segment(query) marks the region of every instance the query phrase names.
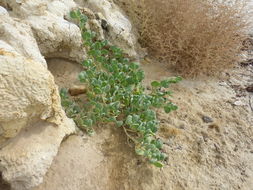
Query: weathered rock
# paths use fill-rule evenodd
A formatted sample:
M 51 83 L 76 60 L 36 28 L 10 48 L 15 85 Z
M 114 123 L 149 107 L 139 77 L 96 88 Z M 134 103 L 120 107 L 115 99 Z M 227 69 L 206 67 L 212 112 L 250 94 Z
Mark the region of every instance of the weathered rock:
M 21 129 L 24 126 L 33 118 L 39 118 L 44 120 L 52 118 L 59 123 L 61 107 L 59 98 L 57 95 L 57 89 L 54 83 L 53 77 L 47 69 L 39 62 L 26 58 L 15 52 L 9 52 L 0 47 L 0 110 L 5 110 L 0 112 L 0 121 L 2 130 L 7 132 L 1 135 L 7 138 L 14 137 Z
M 8 14 L 7 10 L 1 6 L 0 7 L 0 16 L 4 16 L 3 15 L 7 16 Z
M 4 180 L 11 184 L 12 189 L 17 190 L 27 190 L 43 182 L 43 178 L 51 164 L 58 151 L 58 149 L 63 138 L 68 135 L 74 132 L 75 126 L 72 120 L 66 118 L 59 126 L 53 124 L 45 121 L 41 121 L 21 132 L 21 133 L 10 141 L 0 152 L 0 168 Z
M 19 17 L 20 18 L 19 22 L 26 23 L 31 29 L 37 42 L 42 55 L 47 58 L 54 57 L 60 57 L 65 58 L 79 62 L 85 58 L 85 50 L 82 45 L 81 34 L 78 26 L 64 19 L 69 13 L 72 8 L 76 7 L 76 4 L 71 0 L 68 1 L 64 0 L 53 1 L 49 0 L 42 1 L 38 0 L 34 0 L 20 1 L 11 0 L 6 3 L 12 10 L 11 14 L 15 17 Z
M 207 116 L 202 116 L 202 120 L 206 123 L 212 123 L 213 121 L 213 119 L 211 117 Z
M 13 15 L 23 19 L 27 18 L 27 17 L 36 15 L 37 16 L 45 15 L 49 13 L 52 13 L 57 16 L 62 17 L 68 13 L 71 8 L 76 6 L 76 5 L 73 0 L 42 0 L 44 1 L 38 0 L 1 0 L 1 5 L 11 8 L 12 12 Z
M 47 58 L 54 57 L 58 57 L 65 58 L 79 62 L 85 58 L 85 50 L 82 45 L 82 41 L 80 31 L 77 25 L 69 22 L 60 17 L 51 14 L 43 16 L 31 16 L 27 19 L 34 33 L 40 49 L 42 54 Z
M 31 26 L 32 30 L 37 41 L 42 54 L 46 57 L 56 57 L 67 58 L 78 62 L 85 58 L 85 52 L 82 46 L 80 30 L 75 24 L 68 22 L 65 18 L 69 19 L 68 14 L 70 10 L 77 7 L 73 0 L 63 0 L 53 1 L 47 0 L 43 1 L 35 0 L 18 1 L 14 0 L 10 0 L 2 4 L 11 8 L 12 10 L 11 14 L 22 19 L 26 23 Z M 94 13 L 87 8 L 80 7 L 90 17 L 89 24 L 91 29 L 96 31 L 101 39 L 107 38 L 111 43 L 116 45 L 123 49 L 129 56 L 136 56 L 135 46 L 137 42 L 136 38 L 132 33 L 132 26 L 129 20 L 125 17 L 120 9 L 114 4 L 106 0 L 97 0 L 85 2 L 80 1 L 78 5 L 88 6 L 92 9 Z M 94 12 L 98 16 L 96 18 Z M 107 24 L 105 30 L 105 24 Z
M 41 54 L 36 41 L 34 38 L 30 25 L 18 19 L 11 18 L 6 10 L 0 6 L 0 103 L 0 172 L 2 173 L 3 179 L 11 185 L 13 189 L 22 190 L 26 190 L 41 183 L 45 174 L 57 152 L 61 142 L 64 137 L 74 132 L 75 128 L 73 121 L 67 119 L 60 105 L 60 98 L 58 94 L 58 88 L 55 84 L 53 76 L 47 69 L 46 62 L 44 58 Z
M 0 167 L 4 180 L 11 184 L 12 188 L 19 190 L 28 189 L 42 182 L 43 177 L 57 152 L 59 146 L 63 138 L 67 135 L 74 132 L 75 128 L 74 124 L 65 117 L 60 105 L 60 100 L 57 87 L 51 74 L 42 63 L 24 57 L 13 50 L 9 52 L 3 48 L 0 48 L 0 126 L 0 142 L 9 139 L 2 147 L 0 151 Z M 5 44 L 0 40 L 0 46 Z
M 251 92 L 253 92 L 253 84 L 249 85 L 247 88 L 246 86 L 246 91 Z
M 104 24 L 106 20 L 107 25 L 107 29 L 105 30 L 104 28 L 104 34 L 107 39 L 112 43 L 118 46 L 124 50 L 128 55 L 132 56 L 136 56 L 135 46 L 136 46 L 137 41 L 132 31 L 132 26 L 130 22 L 122 12 L 119 7 L 112 2 L 107 0 L 89 0 L 86 2 L 80 0 L 76 0 L 77 3 L 82 6 L 87 6 L 92 10 L 98 14 L 102 27 L 102 21 Z
M 82 85 L 77 85 L 79 86 L 76 85 L 70 88 L 69 89 L 68 91 L 71 96 L 77 96 L 83 94 L 85 94 L 87 92 L 87 88 L 86 87 Z
M 32 31 L 29 25 L 26 24 L 21 22 L 17 19 L 13 19 L 9 16 L 7 11 L 2 7 L 0 7 L 0 40 L 4 40 L 9 46 L 15 47 L 15 51 L 16 51 L 24 56 L 35 60 L 45 65 L 46 67 L 46 62 L 44 58 L 41 54 L 35 39 L 34 39 Z

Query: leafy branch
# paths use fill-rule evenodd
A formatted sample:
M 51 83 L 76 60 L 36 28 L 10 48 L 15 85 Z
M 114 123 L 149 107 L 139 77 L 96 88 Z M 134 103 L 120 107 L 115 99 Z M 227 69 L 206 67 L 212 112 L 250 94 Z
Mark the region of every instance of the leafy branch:
M 146 157 L 152 164 L 158 167 L 163 167 L 162 163 L 168 156 L 161 151 L 163 142 L 155 136 L 159 128 L 159 122 L 156 117 L 156 112 L 152 109 L 157 108 L 163 108 L 166 113 L 176 110 L 177 106 L 172 103 L 167 97 L 171 95 L 171 91 L 166 91 L 170 84 L 180 82 L 181 78 L 177 77 L 160 81 L 154 81 L 151 83 L 152 89 L 150 93 L 146 93 L 143 85 L 144 71 L 140 69 L 140 64 L 136 62 L 130 62 L 128 58 L 125 58 L 121 49 L 115 46 L 109 44 L 107 40 L 100 41 L 96 39 L 96 33 L 85 28 L 88 18 L 77 10 L 70 13 L 70 17 L 77 20 L 82 34 L 83 43 L 87 50 L 88 54 L 88 58 L 81 63 L 84 69 L 78 76 L 79 80 L 87 85 L 87 102 L 79 104 L 70 98 L 66 89 L 62 89 L 60 93 L 62 100 L 62 104 L 68 116 L 74 119 L 78 127 L 86 130 L 90 134 L 94 134 L 93 126 L 98 123 L 115 123 L 117 127 L 122 128 L 126 134 L 128 139 L 134 143 L 135 147 L 135 152 L 139 155 Z

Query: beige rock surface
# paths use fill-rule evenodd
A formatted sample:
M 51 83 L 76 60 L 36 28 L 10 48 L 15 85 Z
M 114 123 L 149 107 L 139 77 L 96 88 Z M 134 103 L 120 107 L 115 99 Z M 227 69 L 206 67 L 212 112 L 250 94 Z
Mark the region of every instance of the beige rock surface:
M 44 65 L 34 60 L 26 58 L 14 51 L 8 51 L 3 48 L 0 48 L 0 127 L 0 141 L 1 145 L 0 156 L 0 170 L 4 180 L 11 184 L 11 187 L 16 190 L 26 190 L 42 182 L 44 176 L 58 150 L 60 144 L 64 137 L 74 132 L 75 128 L 73 121 L 67 119 L 61 108 L 60 102 L 60 98 L 58 94 L 58 89 L 54 82 L 54 78 Z
M 58 125 L 44 121 L 39 121 L 32 125 L 21 131 L 19 135 L 14 138 L 3 147 L 0 152 L 0 170 L 1 170 L 3 179 L 8 182 L 13 190 L 27 190 L 43 182 L 43 178 L 57 153 L 61 143 L 64 138 L 68 135 L 72 134 L 75 130 L 75 125 L 72 120 L 65 118 L 62 123 Z
M 65 16 L 69 14 L 70 10 L 77 5 L 71 0 L 68 1 L 64 0 L 55 1 L 47 0 L 43 1 L 37 0 L 19 1 L 11 0 L 6 3 L 12 10 L 10 14 L 14 17 L 22 18 L 21 22 L 27 23 L 31 28 L 34 34 L 34 36 L 37 42 L 42 55 L 46 57 L 62 57 L 77 61 L 83 60 L 85 56 L 85 52 L 82 46 L 80 30 L 76 25 L 64 19 Z
M 45 120 L 50 119 L 59 125 L 62 116 L 60 104 L 60 100 L 57 94 L 57 88 L 54 82 L 54 79 L 46 67 L 39 62 L 24 57 L 16 52 L 9 52 L 2 48 L 0 48 L 0 108 L 1 112 L 0 115 L 0 120 L 2 132 L 1 136 L 8 138 L 14 137 L 24 126 L 34 119 L 38 119 Z
M 26 34 L 31 36 L 33 41 L 37 40 L 37 44 L 34 47 L 38 45 L 42 55 L 46 57 L 63 57 L 77 61 L 81 61 L 85 56 L 85 52 L 81 42 L 81 36 L 79 28 L 75 24 L 71 23 L 64 19 L 64 18 L 69 12 L 72 8 L 76 7 L 76 4 L 72 1 L 67 1 L 63 0 L 59 1 L 49 1 L 51 0 L 43 1 L 36 0 L 20 1 L 11 0 L 1 4 L 12 10 L 9 12 L 12 17 L 17 18 L 16 20 L 20 23 L 27 24 L 34 35 Z M 30 44 L 28 40 L 27 43 L 20 43 L 24 46 Z M 33 51 L 33 47 L 29 47 L 29 51 Z M 12 35 L 15 35 L 13 31 L 12 30 Z
M 111 1 L 107 0 L 90 0 L 86 1 L 80 0 L 76 0 L 77 3 L 82 6 L 86 6 L 88 7 L 95 12 L 98 16 L 101 15 L 100 18 L 105 20 L 108 26 L 108 31 L 104 30 L 104 34 L 107 39 L 115 45 L 119 46 L 121 48 L 129 55 L 134 57 L 137 56 L 135 49 L 136 49 L 137 40 L 132 30 L 132 25 L 130 21 L 128 19 L 123 13 L 121 9 Z
M 60 98 L 58 92 L 58 87 L 55 85 L 54 78 L 47 69 L 46 61 L 41 53 L 41 45 L 37 46 L 38 41 L 34 35 L 35 31 L 32 24 L 28 22 L 26 12 L 28 8 L 32 12 L 36 7 L 31 6 L 37 3 L 33 1 L 34 4 L 15 4 L 19 1 L 7 1 L 13 9 L 10 14 L 2 7 L 0 7 L 0 106 L 0 172 L 3 179 L 11 185 L 12 189 L 21 190 L 26 190 L 41 183 L 45 174 L 57 152 L 60 145 L 65 136 L 74 133 L 75 127 L 73 122 L 66 118 L 65 114 L 62 110 L 60 103 Z M 55 20 L 50 20 L 49 24 L 53 25 L 57 22 L 60 27 L 50 32 L 53 36 L 51 40 L 51 45 L 57 42 L 56 41 L 64 41 L 69 31 L 61 25 L 63 18 L 59 18 L 55 16 Z M 72 32 L 78 35 L 79 30 L 77 26 L 72 24 L 76 30 Z M 57 43 L 51 50 L 57 52 L 58 48 Z M 61 36 L 58 31 L 63 33 Z M 79 37 L 79 46 L 81 39 Z M 45 27 L 40 30 L 44 31 Z M 58 45 L 62 45 L 61 42 Z
M 85 58 L 85 49 L 82 47 L 80 30 L 76 25 L 68 21 L 69 17 L 68 15 L 71 9 L 78 8 L 76 4 L 73 0 L 46 0 L 42 1 L 38 0 L 22 0 L 18 1 L 14 0 L 1 0 L 0 5 L 7 7 L 11 9 L 10 14 L 11 16 L 19 18 L 30 26 L 34 34 L 35 39 L 36 39 L 41 52 L 46 58 L 58 57 L 65 58 L 79 62 Z M 132 33 L 132 26 L 129 20 L 125 17 L 120 9 L 114 4 L 106 0 L 100 1 L 92 1 L 88 2 L 80 0 L 75 0 L 81 7 L 86 6 L 91 7 L 94 12 L 98 15 L 98 17 L 90 21 L 91 28 L 98 32 L 100 36 L 104 37 L 116 45 L 122 48 L 125 52 L 131 56 L 136 56 L 135 46 L 137 42 L 134 35 Z M 102 29 L 102 19 L 104 19 L 108 25 L 109 29 L 108 31 Z
M 46 66 L 46 62 L 44 58 L 41 54 L 36 41 L 34 38 L 33 33 L 30 26 L 20 21 L 19 19 L 11 18 L 8 13 L 7 10 L 2 7 L 0 7 L 0 40 L 5 42 L 6 43 L 10 46 L 15 48 L 15 52 L 16 51 L 21 54 L 28 58 L 30 58 L 39 62 Z

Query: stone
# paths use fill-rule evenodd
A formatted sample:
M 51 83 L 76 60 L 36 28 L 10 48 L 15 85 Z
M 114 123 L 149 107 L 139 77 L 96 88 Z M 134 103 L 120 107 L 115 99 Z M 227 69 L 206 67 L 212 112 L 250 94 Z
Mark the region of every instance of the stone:
M 253 92 L 253 84 L 249 85 L 247 88 L 246 86 L 246 91 L 249 92 Z
M 0 112 L 0 121 L 3 131 L 6 131 L 4 137 L 9 138 L 14 137 L 28 122 L 32 122 L 33 118 L 37 118 L 43 120 L 49 119 L 53 120 L 57 123 L 59 123 L 61 118 L 61 111 L 60 100 L 58 96 L 58 90 L 54 82 L 53 77 L 46 67 L 39 62 L 24 57 L 16 52 L 7 51 L 2 48 L 0 48 L 0 110 L 5 110 Z M 0 47 L 1 47 L 1 40 L 0 42 Z
M 71 96 L 77 96 L 83 94 L 85 94 L 87 91 L 86 87 L 82 85 L 77 85 L 79 86 L 76 85 L 70 88 L 69 89 L 68 91 Z
M 72 120 L 67 119 L 60 105 L 60 98 L 58 93 L 58 89 L 54 82 L 54 78 L 44 65 L 32 59 L 27 58 L 19 54 L 9 47 L 5 50 L 1 44 L 5 44 L 0 41 L 0 120 L 0 126 L 1 132 L 0 141 L 1 145 L 0 156 L 0 170 L 4 180 L 8 182 L 14 190 L 26 190 L 41 183 L 43 178 L 53 159 L 56 154 L 62 140 L 65 136 L 75 132 L 75 126 Z
M 46 66 L 46 62 L 44 58 L 41 54 L 39 48 L 35 39 L 34 38 L 33 33 L 30 26 L 26 24 L 13 19 L 7 14 L 0 14 L 0 40 L 2 40 L 1 44 L 3 45 L 0 46 L 6 47 L 6 43 L 10 50 L 11 48 L 9 47 L 15 47 L 15 51 L 16 51 L 21 54 L 28 58 L 35 60 Z M 3 7 L 0 9 L 4 9 Z
M 8 12 L 4 7 L 0 6 L 0 16 L 7 15 L 8 15 Z
M 42 1 L 38 0 L 28 0 L 24 2 L 19 3 L 14 0 L 8 1 L 8 6 L 12 8 L 12 15 L 20 18 L 19 23 L 24 23 L 29 26 L 30 30 L 33 34 L 33 42 L 36 38 L 37 43 L 36 46 L 38 46 L 41 54 L 47 58 L 55 57 L 66 58 L 73 61 L 81 62 L 86 56 L 85 48 L 82 45 L 82 41 L 81 34 L 80 30 L 77 25 L 65 19 L 65 18 L 69 19 L 68 15 L 72 8 L 76 8 L 76 4 L 71 0 L 57 0 L 53 1 L 49 0 Z M 25 32 L 30 36 L 31 36 L 29 32 Z M 25 43 L 19 43 L 23 45 L 27 43 Z M 30 47 L 30 51 L 34 48 Z
M 35 39 L 30 25 L 26 23 L 20 22 L 20 20 L 11 18 L 8 14 L 0 14 L 0 104 L 0 144 L 1 148 L 0 153 L 0 171 L 4 180 L 10 184 L 12 189 L 23 190 L 29 189 L 41 183 L 45 174 L 57 152 L 63 137 L 75 132 L 75 126 L 72 120 L 67 119 L 61 107 L 59 94 L 52 75 L 47 69 L 46 61 L 42 55 Z
M 212 123 L 213 121 L 213 119 L 211 117 L 207 116 L 202 116 L 202 120 L 206 123 Z
M 58 151 L 58 149 L 64 137 L 74 132 L 75 126 L 72 120 L 65 118 L 61 125 L 57 126 L 51 123 L 45 121 L 41 121 L 31 126 L 27 130 L 23 130 L 19 135 L 14 138 L 5 146 L 1 149 L 0 154 L 0 170 L 1 170 L 3 179 L 10 184 L 13 190 L 27 190 L 43 182 L 43 178 L 51 164 Z
M 88 0 L 87 3 L 88 7 L 95 12 L 101 13 L 102 14 L 104 18 L 101 18 L 101 20 L 105 20 L 107 24 L 106 28 L 104 31 L 105 35 L 111 43 L 118 46 L 124 50 L 124 52 L 133 57 L 137 56 L 135 49 L 135 48 L 137 41 L 136 37 L 133 35 L 131 22 L 126 18 L 122 12 L 119 7 L 110 1 L 106 0 Z M 102 21 L 104 28 L 104 21 Z
M 243 106 L 245 104 L 240 100 L 238 100 L 234 102 L 233 105 L 238 106 Z

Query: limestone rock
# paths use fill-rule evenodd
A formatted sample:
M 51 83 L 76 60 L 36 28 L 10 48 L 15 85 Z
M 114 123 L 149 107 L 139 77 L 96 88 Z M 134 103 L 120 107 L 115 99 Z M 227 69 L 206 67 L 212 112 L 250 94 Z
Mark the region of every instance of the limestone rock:
M 0 5 L 11 8 L 12 11 L 10 13 L 13 17 L 17 17 L 21 19 L 31 27 L 42 54 L 46 57 L 56 57 L 67 58 L 78 62 L 85 58 L 85 52 L 81 42 L 81 36 L 79 28 L 74 24 L 68 21 L 68 14 L 71 9 L 78 8 L 73 0 L 46 0 L 42 1 L 38 0 L 22 0 L 18 1 L 14 0 L 10 0 L 6 1 L 2 1 Z M 84 1 L 76 0 L 79 5 L 81 5 L 80 9 L 84 9 L 89 10 L 85 7 L 89 7 L 94 12 L 92 15 L 90 9 L 87 16 L 91 15 L 89 23 L 91 26 L 90 28 L 96 31 L 100 37 L 100 39 L 106 38 L 113 44 L 118 46 L 124 50 L 124 52 L 131 56 L 136 56 L 135 46 L 137 41 L 132 32 L 132 26 L 130 22 L 119 8 L 114 3 L 107 0 L 93 0 L 85 2 Z M 107 30 L 103 29 L 105 21 L 107 25 Z
M 61 142 L 64 137 L 74 132 L 75 128 L 73 121 L 67 119 L 61 108 L 60 102 L 60 98 L 58 94 L 58 89 L 51 74 L 43 64 L 32 59 L 26 58 L 21 55 L 9 46 L 4 50 L 5 43 L 0 40 L 0 131 L 0 141 L 1 145 L 0 156 L 0 167 L 4 180 L 11 184 L 12 188 L 18 190 L 26 190 L 41 183 L 44 176 L 58 150 Z
M 31 16 L 27 19 L 32 29 L 35 34 L 35 38 L 37 39 L 38 45 L 43 55 L 48 58 L 56 57 L 65 58 L 79 62 L 85 58 L 85 50 L 82 45 L 81 33 L 77 25 L 69 22 L 60 17 L 50 14 L 51 15 L 35 16 Z
M 78 26 L 70 22 L 65 19 L 69 13 L 76 5 L 72 0 L 60 0 L 56 1 L 46 0 L 42 1 L 38 0 L 30 0 L 22 1 L 11 0 L 6 2 L 5 6 L 11 7 L 12 10 L 10 14 L 14 17 L 20 18 L 19 22 L 25 23 L 30 26 L 35 38 L 37 42 L 42 55 L 46 57 L 46 58 L 55 57 L 67 58 L 68 59 L 79 62 L 85 58 L 85 50 L 82 45 L 81 34 Z
M 18 190 L 27 190 L 41 183 L 45 174 L 57 152 L 63 138 L 75 131 L 75 126 L 72 120 L 67 119 L 61 108 L 57 85 L 55 85 L 54 78 L 43 63 L 43 58 L 39 52 L 34 51 L 34 53 L 40 55 L 41 61 L 32 58 L 32 56 L 28 57 L 25 51 L 26 48 L 22 51 L 23 55 L 16 51 L 24 44 L 17 39 L 17 43 L 12 43 L 11 39 L 5 38 L 6 41 L 0 40 L 0 144 L 1 148 L 0 153 L 0 170 L 4 180 L 11 184 L 12 188 Z M 4 28 L 5 36 L 11 35 L 7 29 L 13 27 L 2 24 L 0 27 Z M 28 39 L 33 37 L 26 35 L 20 36 Z M 13 34 L 20 31 L 13 28 Z M 13 25 L 18 27 L 18 24 Z
M 0 110 L 5 110 L 0 112 L 0 122 L 3 130 L 9 131 L 1 135 L 9 138 L 15 136 L 22 127 L 22 124 L 26 124 L 30 120 L 37 117 L 43 120 L 51 118 L 58 122 L 61 116 L 61 110 L 59 97 L 57 95 L 57 89 L 54 83 L 53 77 L 47 69 L 42 64 L 31 59 L 26 58 L 17 53 L 9 52 L 0 47 Z M 16 125 L 18 121 L 20 124 Z
M 43 178 L 57 153 L 63 138 L 68 135 L 74 132 L 75 126 L 72 120 L 65 118 L 61 125 L 57 126 L 51 123 L 43 121 L 38 122 L 34 125 L 23 131 L 17 136 L 10 141 L 5 147 L 1 149 L 0 154 L 0 170 L 1 170 L 3 179 L 9 183 L 10 183 L 13 190 L 27 190 L 43 182 Z
M 95 12 L 102 25 L 103 19 L 108 25 L 108 30 L 104 30 L 104 34 L 106 39 L 107 39 L 113 44 L 118 46 L 124 50 L 124 52 L 131 56 L 136 56 L 135 46 L 136 46 L 137 41 L 132 31 L 132 27 L 131 23 L 123 13 L 119 7 L 112 2 L 107 0 L 88 0 L 84 4 L 84 1 L 80 0 L 76 0 L 77 3 L 82 6 L 86 6 L 88 7 Z
M 32 31 L 29 25 L 26 24 L 21 22 L 17 19 L 12 19 L 9 15 L 8 17 L 8 12 L 2 7 L 0 7 L 0 40 L 2 40 L 10 46 L 15 47 L 15 50 L 26 57 L 33 59 L 39 62 L 40 62 L 46 66 L 46 62 L 44 58 L 41 54 L 35 39 L 34 39 Z
M 4 16 L 8 15 L 8 13 L 6 9 L 1 6 L 0 7 L 0 16 L 6 15 Z

